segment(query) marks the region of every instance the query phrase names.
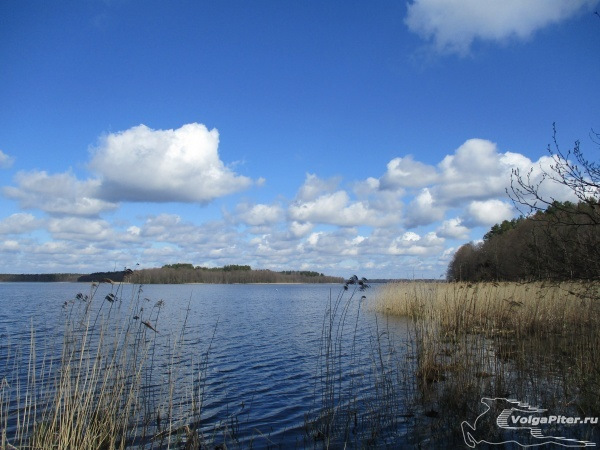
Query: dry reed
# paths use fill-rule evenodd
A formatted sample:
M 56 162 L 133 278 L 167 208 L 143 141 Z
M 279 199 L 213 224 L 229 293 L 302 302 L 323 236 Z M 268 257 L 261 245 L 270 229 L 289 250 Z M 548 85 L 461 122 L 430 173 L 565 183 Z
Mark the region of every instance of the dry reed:
M 428 425 L 428 435 L 433 425 L 444 439 L 457 430 L 455 420 L 476 415 L 481 396 L 510 397 L 573 414 L 600 415 L 600 360 L 600 285 L 596 283 L 463 283 L 403 282 L 381 286 L 378 296 L 370 306 L 374 310 L 411 319 L 414 346 L 413 357 L 416 361 L 415 374 L 418 395 L 414 400 L 431 417 L 439 417 L 436 423 Z
M 153 306 L 140 296 L 143 288 L 131 285 L 131 298 L 123 300 L 123 284 L 110 283 L 110 292 L 102 299 L 98 298 L 99 284 L 93 283 L 89 295 L 80 294 L 63 305 L 65 320 L 60 356 L 52 355 L 53 343 L 44 343 L 44 354 L 40 360 L 37 354 L 38 341 L 32 324 L 26 368 L 21 367 L 23 356 L 17 344 L 5 362 L 7 376 L 0 380 L 0 448 L 70 449 L 75 448 L 119 449 L 135 447 L 151 448 L 195 441 L 206 443 L 206 438 L 186 425 L 199 421 L 203 392 L 186 387 L 203 385 L 208 350 L 203 361 L 196 363 L 190 358 L 187 375 L 180 373 L 182 365 L 174 363 L 181 360 L 189 307 L 180 334 L 166 336 L 159 343 L 160 313 L 164 303 L 161 299 Z
M 314 393 L 315 405 L 305 416 L 305 432 L 308 444 L 318 448 L 375 447 L 393 444 L 405 415 L 399 414 L 404 404 L 404 373 L 392 339 L 387 329 L 377 322 L 369 336 L 370 348 L 365 352 L 358 351 L 357 342 L 359 318 L 366 297 L 361 293 L 368 288 L 365 278 L 360 280 L 355 276 L 347 280 L 335 298 L 330 294 L 328 306 L 324 316 L 320 344 L 321 348 L 317 363 Z

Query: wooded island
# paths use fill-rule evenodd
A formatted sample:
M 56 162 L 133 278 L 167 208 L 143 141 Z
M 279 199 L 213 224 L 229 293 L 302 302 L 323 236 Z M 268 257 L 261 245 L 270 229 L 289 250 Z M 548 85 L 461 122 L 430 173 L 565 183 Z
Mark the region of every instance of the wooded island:
M 172 284 L 195 283 L 223 284 L 244 283 L 343 283 L 343 277 L 328 276 L 314 271 L 274 271 L 266 269 L 253 269 L 248 265 L 226 265 L 222 267 L 210 268 L 198 266 L 188 263 L 166 264 L 160 268 L 142 269 L 133 271 L 126 269 L 122 271 L 98 272 L 87 274 L 60 273 L 52 274 L 0 274 L 0 282 L 99 282 L 103 280 L 110 280 L 114 282 L 129 282 L 141 284 Z

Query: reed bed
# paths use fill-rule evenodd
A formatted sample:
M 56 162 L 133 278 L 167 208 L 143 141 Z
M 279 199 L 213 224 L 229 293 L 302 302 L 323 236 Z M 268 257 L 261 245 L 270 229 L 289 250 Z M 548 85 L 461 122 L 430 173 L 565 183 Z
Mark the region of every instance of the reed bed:
M 459 442 L 462 437 L 452 434 L 458 431 L 455 421 L 477 416 L 480 397 L 510 397 L 559 412 L 589 416 L 600 416 L 600 284 L 571 282 L 501 283 L 448 283 L 416 282 L 390 283 L 382 287 L 370 308 L 383 313 L 411 318 L 413 341 L 412 357 L 415 362 L 416 397 L 412 400 L 426 416 L 437 419 L 426 423 L 426 434 L 443 439 L 456 438 Z
M 184 344 L 187 325 L 187 314 L 180 330 L 173 333 L 161 329 L 160 314 L 165 302 L 161 300 L 154 303 L 142 296 L 142 286 L 125 285 L 106 280 L 110 287 L 110 293 L 99 295 L 99 283 L 93 283 L 88 294 L 80 293 L 64 304 L 64 328 L 60 342 L 39 341 L 32 324 L 30 344 L 25 350 L 16 343 L 12 344 L 1 371 L 5 373 L 0 381 L 0 449 L 27 448 L 50 449 L 94 448 L 99 449 L 160 448 L 195 443 L 199 445 L 216 441 L 215 436 L 205 436 L 189 425 L 200 421 L 207 353 L 196 361 L 191 353 L 187 354 Z M 188 358 L 188 365 L 178 364 L 183 358 Z
M 481 283 L 449 283 L 407 282 L 389 284 L 383 287 L 374 306 L 375 310 L 389 314 L 408 317 L 419 320 L 432 320 L 440 326 L 442 332 L 455 334 L 479 332 L 487 335 L 502 334 L 512 334 L 517 337 L 535 335 L 562 334 L 587 330 L 597 330 L 600 323 L 600 285 L 588 283 Z
M 331 295 L 323 319 L 319 356 L 317 360 L 313 407 L 305 416 L 305 445 L 321 448 L 356 448 L 393 446 L 398 444 L 399 437 L 406 424 L 407 415 L 402 413 L 407 398 L 405 372 L 396 346 L 397 342 L 386 327 L 376 320 L 374 329 L 370 332 L 368 351 L 359 351 L 357 347 L 357 325 L 367 297 L 363 294 L 368 287 L 366 280 L 354 276 L 347 280 L 336 296 Z

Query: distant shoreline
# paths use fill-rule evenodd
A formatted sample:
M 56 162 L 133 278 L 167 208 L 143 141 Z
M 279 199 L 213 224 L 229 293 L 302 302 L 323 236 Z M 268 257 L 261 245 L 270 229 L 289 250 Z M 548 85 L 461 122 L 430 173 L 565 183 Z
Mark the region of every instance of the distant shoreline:
M 212 268 L 166 267 L 151 269 L 141 269 L 134 271 L 127 269 L 122 271 L 102 272 L 97 272 L 89 274 L 73 273 L 22 274 L 0 274 L 0 282 L 96 282 L 119 283 L 148 284 L 282 284 L 344 283 L 344 278 L 329 276 L 315 272 L 301 271 L 291 271 L 277 272 L 269 270 L 251 269 L 247 266 L 228 266 L 236 268 Z
M 0 283 L 16 283 L 20 282 L 33 283 L 89 283 L 102 281 L 102 278 L 94 279 L 89 279 L 91 274 L 0 274 Z M 216 285 L 220 284 L 259 285 L 289 285 L 312 284 L 340 284 L 344 282 L 343 277 L 336 281 L 316 281 L 312 280 L 302 281 L 270 281 L 222 282 L 142 282 L 116 279 L 111 279 L 113 283 L 132 284 L 152 284 L 175 285 Z M 367 282 L 371 284 L 404 283 L 419 282 L 434 283 L 447 282 L 433 279 L 374 279 Z M 69 276 L 69 279 L 61 279 L 62 276 Z

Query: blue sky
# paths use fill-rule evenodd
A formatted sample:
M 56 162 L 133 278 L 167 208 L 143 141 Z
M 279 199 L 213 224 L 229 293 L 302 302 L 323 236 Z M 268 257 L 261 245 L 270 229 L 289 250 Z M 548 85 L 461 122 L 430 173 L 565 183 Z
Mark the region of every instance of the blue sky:
M 598 0 L 554 0 L 270 1 L 167 2 L 122 0 L 56 1 L 7 1 L 0 3 L 0 273 L 101 271 L 128 266 L 154 267 L 180 261 L 206 266 L 244 264 L 277 270 L 306 269 L 344 276 L 437 278 L 443 276 L 454 251 L 465 242 L 480 239 L 493 223 L 518 215 L 506 193 L 512 168 L 533 169 L 536 177 L 551 164 L 546 152 L 556 122 L 559 143 L 566 149 L 579 139 L 584 152 L 594 159 L 598 149 L 588 136 L 592 128 L 598 129 L 600 66 Z M 569 193 L 546 182 L 543 192 L 559 199 L 569 199 Z

